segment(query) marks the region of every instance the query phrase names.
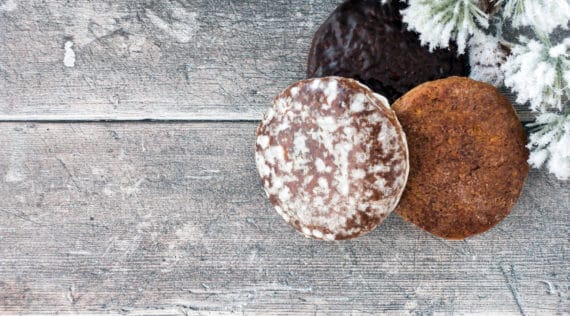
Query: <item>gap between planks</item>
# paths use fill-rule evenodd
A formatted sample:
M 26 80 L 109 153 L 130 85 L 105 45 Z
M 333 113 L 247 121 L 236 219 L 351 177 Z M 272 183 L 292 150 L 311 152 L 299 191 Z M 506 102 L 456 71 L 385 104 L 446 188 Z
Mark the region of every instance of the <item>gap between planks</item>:
M 265 112 L 269 108 L 269 104 L 265 107 L 252 107 L 245 109 L 225 110 L 220 105 L 220 110 L 216 112 L 208 111 L 198 111 L 182 113 L 180 112 L 171 112 L 163 114 L 151 113 L 144 113 L 138 114 L 130 113 L 126 113 L 115 115 L 103 114 L 99 115 L 87 114 L 72 115 L 66 114 L 0 114 L 0 123 L 33 122 L 60 123 L 78 123 L 101 122 L 150 122 L 154 121 L 159 122 L 259 122 Z M 500 90 L 511 103 L 515 109 L 520 120 L 524 124 L 534 122 L 536 114 L 523 108 L 523 106 L 516 103 L 513 95 L 501 89 Z
M 245 113 L 238 115 L 231 113 L 222 113 L 214 115 L 194 114 L 167 115 L 163 116 L 144 115 L 104 116 L 85 116 L 81 115 L 77 116 L 63 115 L 64 116 L 36 115 L 0 115 L 0 123 L 36 122 L 55 123 L 78 123 L 101 122 L 257 122 L 261 121 L 263 113 Z M 533 122 L 535 118 L 533 114 L 529 112 L 518 112 L 519 119 L 524 124 Z
M 182 123 L 186 122 L 190 123 L 209 122 L 258 122 L 262 120 L 260 115 L 254 116 L 227 117 L 221 116 L 190 116 L 156 117 L 142 116 L 138 117 L 134 116 L 114 117 L 81 117 L 67 116 L 61 117 L 39 116 L 0 116 L 0 123 L 24 123 L 28 122 L 37 123 L 104 123 L 108 122 L 121 123 L 133 123 L 140 122 L 147 123 L 151 122 L 166 123 L 170 122 L 175 123 Z

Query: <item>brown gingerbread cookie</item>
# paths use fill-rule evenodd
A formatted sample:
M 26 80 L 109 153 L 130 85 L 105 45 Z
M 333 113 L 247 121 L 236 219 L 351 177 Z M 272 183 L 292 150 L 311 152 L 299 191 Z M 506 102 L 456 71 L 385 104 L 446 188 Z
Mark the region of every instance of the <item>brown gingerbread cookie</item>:
M 295 228 L 308 237 L 326 240 L 351 239 L 371 231 L 395 208 L 405 187 L 409 168 L 407 147 L 404 133 L 394 113 L 390 108 L 386 99 L 354 80 L 336 77 L 300 81 L 290 86 L 276 97 L 257 130 L 256 163 L 263 187 L 278 213 Z
M 393 107 L 406 133 L 410 152 L 410 176 L 403 196 L 397 208 L 397 213 L 407 220 L 435 235 L 450 239 L 461 239 L 487 231 L 507 216 L 518 199 L 528 172 L 526 138 L 523 128 L 511 104 L 493 86 L 462 77 L 452 77 L 425 83 L 413 89 L 394 103 Z
M 408 6 L 401 1 L 393 0 L 385 4 L 377 0 L 348 0 L 340 5 L 317 30 L 312 41 L 308 59 L 307 77 L 339 76 L 357 79 L 375 91 L 385 96 L 392 102 L 411 89 L 424 82 L 455 75 L 464 76 L 469 73 L 466 57 L 462 55 L 458 57 L 455 43 L 451 43 L 450 49 L 437 49 L 432 52 L 426 46 L 422 46 L 417 33 L 406 30 L 399 10 Z

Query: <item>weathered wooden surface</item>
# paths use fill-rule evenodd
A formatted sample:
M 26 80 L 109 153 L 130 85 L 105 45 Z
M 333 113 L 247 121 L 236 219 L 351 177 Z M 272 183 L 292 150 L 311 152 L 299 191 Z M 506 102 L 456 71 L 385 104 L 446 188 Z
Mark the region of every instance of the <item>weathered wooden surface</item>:
M 122 0 L 76 1 L 0 0 L 0 120 L 122 120 L 155 119 L 257 120 L 273 96 L 290 84 L 304 77 L 308 48 L 314 31 L 341 0 L 267 0 L 245 1 L 220 0 L 184 1 Z M 518 105 L 521 120 L 533 118 L 524 106 Z
M 0 13 L 0 83 L 5 89 L 0 89 L 0 119 L 97 119 L 101 118 L 136 119 L 142 118 L 177 119 L 258 119 L 273 95 L 289 84 L 303 77 L 307 51 L 313 31 L 339 1 L 271 0 L 249 1 L 218 0 L 214 1 L 70 1 L 8 0 L 15 5 Z M 64 66 L 65 44 L 71 40 L 76 58 L 74 67 Z
M 183 315 L 200 311 L 257 313 L 261 315 L 296 313 L 327 315 L 337 313 L 385 313 L 414 315 L 484 313 L 494 312 L 503 315 L 554 315 L 570 313 L 570 187 L 541 172 L 532 170 L 521 198 L 511 215 L 492 231 L 466 241 L 451 242 L 432 237 L 393 215 L 376 231 L 356 241 L 328 243 L 306 239 L 284 223 L 268 203 L 258 184 L 252 152 L 256 123 L 92 123 L 56 124 L 0 123 L 0 269 L 0 314 L 19 313 L 85 313 L 112 312 L 130 314 Z
M 375 232 L 354 242 L 324 243 L 306 239 L 285 224 L 268 203 L 259 186 L 253 158 L 254 122 L 211 122 L 147 123 L 123 121 L 146 119 L 175 120 L 257 120 L 274 94 L 304 76 L 306 54 L 313 32 L 340 0 L 214 0 L 188 1 L 122 0 L 74 1 L 0 0 L 0 233 L 0 315 L 49 313 L 78 314 L 119 313 L 137 315 L 180 315 L 200 313 L 293 314 L 441 314 L 562 315 L 570 313 L 570 187 L 540 171 L 532 171 L 520 201 L 510 217 L 489 233 L 461 242 L 449 242 L 428 235 L 393 215 Z M 6 121 L 95 121 L 105 119 L 122 123 L 31 123 Z M 519 105 L 521 120 L 530 120 L 532 115 Z

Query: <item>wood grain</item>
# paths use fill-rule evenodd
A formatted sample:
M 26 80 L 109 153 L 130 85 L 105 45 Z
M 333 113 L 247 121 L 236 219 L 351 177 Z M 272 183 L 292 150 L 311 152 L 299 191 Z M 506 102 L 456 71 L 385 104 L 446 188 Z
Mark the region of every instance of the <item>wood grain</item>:
M 492 232 L 461 242 L 449 242 L 430 236 L 393 215 L 378 229 L 357 241 L 326 243 L 306 239 L 285 224 L 268 203 L 259 186 L 253 156 L 255 122 L 231 122 L 258 120 L 275 93 L 304 76 L 306 54 L 313 32 L 341 0 L 208 0 L 192 1 L 120 0 L 76 1 L 0 0 L 0 179 L 0 314 L 97 314 L 106 313 L 135 315 L 242 314 L 262 315 L 407 314 L 412 315 L 494 313 L 505 315 L 562 315 L 570 313 L 570 187 L 541 171 L 532 171 L 521 199 L 512 214 Z M 213 120 L 230 122 L 129 122 L 147 119 L 173 121 Z M 520 119 L 527 122 L 533 115 L 518 105 Z M 90 122 L 115 119 L 123 122 L 111 123 Z M 29 121 L 62 121 L 58 123 L 33 123 Z
M 0 121 L 140 120 L 144 119 L 167 120 L 258 120 L 274 95 L 290 84 L 304 77 L 308 48 L 314 31 L 341 0 L 264 0 L 248 1 L 216 0 L 186 1 L 122 0 L 74 1 L 4 0 L 0 10 Z M 65 46 L 68 42 L 73 45 L 69 48 L 75 56 L 74 67 L 64 66 Z M 518 106 L 521 119 L 527 121 L 533 118 L 525 106 Z
M 570 245 L 569 230 L 570 188 L 541 171 L 531 172 L 521 199 L 511 215 L 492 231 L 466 241 L 451 242 L 432 237 L 393 215 L 376 231 L 356 241 L 327 243 L 306 239 L 285 224 L 268 203 L 260 188 L 253 157 L 255 123 L 92 123 L 56 124 L 0 123 L 0 260 L 0 314 L 37 313 L 116 313 L 142 315 L 180 315 L 206 313 L 287 314 L 376 314 L 445 315 L 494 312 L 503 315 L 561 315 L 570 312 Z
M 289 84 L 303 77 L 308 47 L 313 31 L 339 1 L 272 0 L 244 1 L 221 0 L 209 1 L 69 1 L 59 0 L 51 1 L 25 0 L 18 2 L 13 10 L 0 13 L 0 87 L 0 119 L 9 120 L 60 120 L 133 119 L 259 119 L 272 96 Z M 64 43 L 72 40 L 76 61 L 74 67 L 65 67 L 63 61 L 65 53 Z

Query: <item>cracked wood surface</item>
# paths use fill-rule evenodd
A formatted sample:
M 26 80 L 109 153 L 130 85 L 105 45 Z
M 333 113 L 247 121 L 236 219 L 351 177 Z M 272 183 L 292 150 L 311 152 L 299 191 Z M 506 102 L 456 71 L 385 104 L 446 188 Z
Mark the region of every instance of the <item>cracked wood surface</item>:
M 129 0 L 115 1 L 82 1 L 0 0 L 0 120 L 136 120 L 143 119 L 258 120 L 273 96 L 290 84 L 304 77 L 308 49 L 313 33 L 340 1 L 334 0 L 180 1 Z M 521 119 L 526 121 L 533 118 L 525 106 L 516 105 Z
M 138 315 L 180 315 L 201 313 L 293 314 L 377 313 L 423 315 L 441 314 L 445 315 L 494 312 L 503 315 L 564 315 L 570 311 L 569 186 L 540 171 L 532 170 L 520 200 L 511 215 L 490 232 L 465 241 L 447 241 L 433 237 L 392 214 L 383 225 L 368 235 L 355 241 L 327 243 L 306 239 L 285 223 L 269 204 L 260 187 L 252 152 L 256 122 L 198 123 L 134 123 L 0 123 L 0 248 L 0 314 L 37 313 L 92 313 L 107 312 Z

